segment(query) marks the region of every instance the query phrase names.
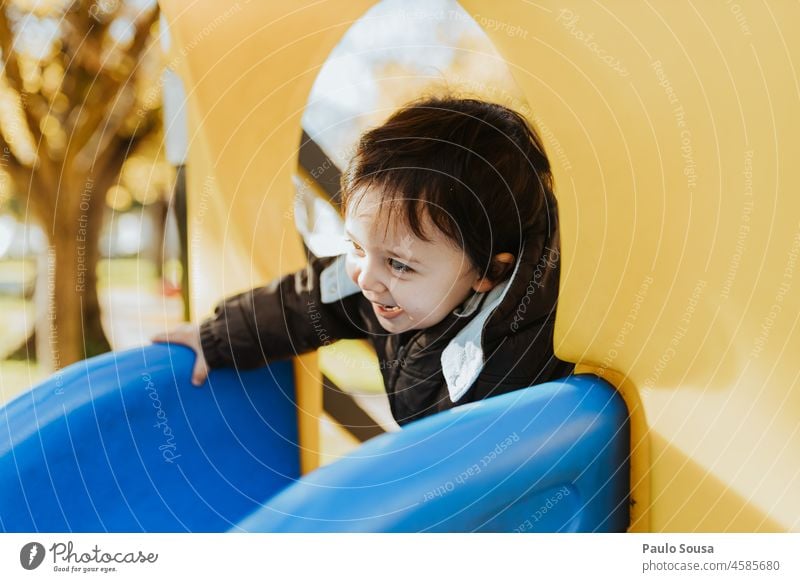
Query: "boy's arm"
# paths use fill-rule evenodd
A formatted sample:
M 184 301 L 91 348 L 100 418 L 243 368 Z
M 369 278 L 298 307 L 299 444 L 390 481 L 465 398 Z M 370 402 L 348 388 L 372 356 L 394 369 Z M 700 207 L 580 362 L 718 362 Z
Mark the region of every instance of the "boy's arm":
M 211 318 L 203 322 L 200 328 L 200 336 L 203 354 L 210 367 L 229 367 L 250 368 L 262 366 L 268 362 L 306 353 L 339 339 L 363 338 L 367 336 L 358 311 L 361 295 L 354 283 L 342 279 L 344 271 L 344 256 L 337 257 L 313 258 L 305 268 L 274 280 L 264 286 L 230 297 L 219 304 Z M 321 282 L 321 273 L 330 266 L 323 277 Z M 321 288 L 323 281 L 326 288 L 324 294 Z

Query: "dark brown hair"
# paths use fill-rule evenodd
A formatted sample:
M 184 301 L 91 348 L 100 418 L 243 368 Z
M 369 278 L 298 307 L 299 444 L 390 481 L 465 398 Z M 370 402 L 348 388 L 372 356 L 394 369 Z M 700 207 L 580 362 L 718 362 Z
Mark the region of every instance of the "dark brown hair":
M 492 258 L 497 253 L 508 252 L 519 258 L 525 238 L 531 236 L 548 237 L 556 216 L 550 166 L 538 134 L 520 114 L 503 106 L 478 100 L 438 97 L 416 101 L 398 110 L 383 124 L 367 132 L 361 137 L 355 154 L 342 178 L 342 201 L 345 211 L 349 204 L 357 205 L 362 192 L 379 195 L 380 213 L 388 212 L 388 221 L 396 211 L 416 236 L 430 242 L 422 222 L 422 211 L 459 248 L 463 250 L 478 271 L 493 281 L 500 281 L 509 274 L 511 267 L 493 263 Z

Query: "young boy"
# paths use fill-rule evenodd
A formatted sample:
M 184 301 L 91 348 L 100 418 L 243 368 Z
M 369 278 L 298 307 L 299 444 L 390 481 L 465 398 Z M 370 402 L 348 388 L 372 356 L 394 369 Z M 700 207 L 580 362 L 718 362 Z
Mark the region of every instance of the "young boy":
M 573 366 L 554 357 L 552 342 L 559 274 L 558 222 L 549 163 L 539 137 L 520 115 L 502 106 L 470 99 L 434 98 L 412 103 L 363 136 L 341 185 L 346 234 L 353 247 L 347 254 L 332 258 L 310 258 L 307 268 L 223 301 L 200 327 L 188 324 L 153 340 L 189 344 L 198 354 L 192 382 L 203 383 L 209 367 L 252 367 L 311 351 L 336 339 L 361 338 L 369 340 L 376 351 L 394 419 L 401 425 L 451 407 L 569 375 Z

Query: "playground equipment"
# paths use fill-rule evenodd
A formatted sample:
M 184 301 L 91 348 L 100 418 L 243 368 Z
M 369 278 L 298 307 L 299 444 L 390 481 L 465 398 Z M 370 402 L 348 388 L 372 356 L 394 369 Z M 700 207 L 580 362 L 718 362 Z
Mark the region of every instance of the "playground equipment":
M 625 404 L 609 384 L 589 377 L 576 377 L 469 406 L 419 422 L 401 432 L 379 436 L 349 456 L 302 478 L 300 474 L 297 418 L 291 364 L 279 361 L 264 369 L 238 374 L 232 370 L 215 371 L 200 390 L 188 384 L 194 355 L 184 347 L 158 345 L 100 357 L 76 364 L 10 403 L 0 415 L 0 529 L 7 531 L 217 532 L 229 531 L 623 531 L 628 523 L 628 465 L 629 437 Z
M 641 4 L 612 0 L 601 5 L 464 0 L 461 4 L 484 29 L 508 63 L 531 108 L 553 162 L 562 226 L 562 281 L 555 342 L 557 355 L 598 378 L 563 388 L 538 387 L 501 403 L 514 419 L 519 406 L 530 406 L 529 417 L 552 405 L 563 414 L 584 390 L 594 395 L 579 424 L 568 413 L 564 419 L 577 440 L 599 455 L 596 441 L 580 439 L 581 427 L 602 425 L 617 437 L 630 427 L 630 491 L 612 486 L 604 502 L 606 520 L 579 516 L 573 500 L 587 500 L 585 487 L 571 491 L 529 529 L 602 529 L 638 531 L 796 531 L 800 512 L 800 430 L 800 379 L 793 356 L 800 352 L 800 295 L 794 289 L 800 244 L 800 175 L 794 161 L 800 149 L 799 87 L 791 57 L 800 53 L 800 39 L 787 31 L 800 9 L 791 3 L 706 4 L 692 7 Z M 186 84 L 190 129 L 188 176 L 193 273 L 208 283 L 195 299 L 194 314 L 201 317 L 219 297 L 302 267 L 301 246 L 292 225 L 292 179 L 302 111 L 318 69 L 345 30 L 372 5 L 369 1 L 230 4 L 201 0 L 185 11 L 179 1 L 161 0 L 174 40 L 171 59 Z M 338 519 L 357 519 L 377 530 L 522 529 L 484 503 L 498 503 L 536 514 L 559 489 L 519 457 L 499 455 L 502 463 L 514 461 L 534 487 L 527 502 L 518 497 L 526 487 L 482 473 L 451 493 L 468 496 L 463 515 L 452 510 L 464 498 L 443 495 L 423 502 L 433 489 L 415 490 L 421 512 L 384 520 L 355 503 L 349 513 L 330 515 L 314 499 L 330 501 L 334 484 L 373 507 L 382 499 L 375 488 L 357 496 L 355 479 L 376 486 L 365 450 L 398 455 L 441 429 L 454 435 L 468 426 L 493 426 L 493 415 L 478 419 L 480 407 L 456 413 L 462 425 L 437 417 L 374 441 L 352 456 L 316 474 L 320 377 L 313 354 L 295 360 L 296 411 L 302 479 L 290 485 L 285 480 L 251 506 L 222 514 L 233 528 L 286 530 L 347 529 Z M 625 401 L 630 425 L 621 420 L 618 405 L 602 409 L 604 381 L 608 381 Z M 460 474 L 447 461 L 442 467 L 440 488 Z M 11 470 L 16 449 L 3 450 L 3 471 Z M 629 522 L 617 501 L 631 496 Z M 397 467 L 383 467 L 379 475 L 395 479 Z M 606 476 L 617 478 L 626 467 L 617 463 Z M 533 396 L 539 389 L 554 396 L 546 403 Z M 176 398 L 191 389 L 173 381 Z M 496 432 L 476 447 L 492 449 Z M 280 249 L 277 257 L 258 252 L 265 248 Z M 250 395 L 250 382 L 232 383 Z M 510 24 L 522 27 L 523 34 L 509 34 Z M 486 414 L 501 404 L 485 401 Z M 6 530 L 24 522 L 3 520 Z M 531 435 L 530 452 L 541 441 Z

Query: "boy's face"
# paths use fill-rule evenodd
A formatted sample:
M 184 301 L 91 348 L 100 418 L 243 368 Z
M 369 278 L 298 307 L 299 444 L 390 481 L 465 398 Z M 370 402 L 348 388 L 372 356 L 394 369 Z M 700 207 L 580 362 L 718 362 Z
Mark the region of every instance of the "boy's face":
M 464 252 L 458 248 L 425 217 L 423 221 L 425 233 L 432 239 L 430 243 L 417 238 L 405 224 L 392 224 L 387 227 L 385 217 L 378 218 L 378 208 L 368 191 L 359 201 L 354 211 L 349 209 L 345 218 L 346 237 L 351 241 L 352 247 L 347 256 L 347 271 L 352 280 L 359 286 L 364 296 L 372 302 L 372 308 L 383 328 L 390 333 L 399 333 L 410 330 L 428 328 L 441 321 L 468 297 L 479 280 L 479 275 Z

